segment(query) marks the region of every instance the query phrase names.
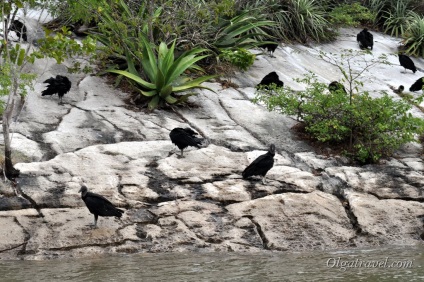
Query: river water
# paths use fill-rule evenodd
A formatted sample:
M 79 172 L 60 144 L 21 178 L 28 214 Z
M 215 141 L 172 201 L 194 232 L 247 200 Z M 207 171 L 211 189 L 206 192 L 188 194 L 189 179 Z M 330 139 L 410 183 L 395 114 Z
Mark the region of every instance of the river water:
M 271 252 L 255 254 L 215 253 L 178 253 L 117 255 L 92 258 L 42 261 L 0 261 L 0 281 L 140 281 L 291 281 L 424 281 L 424 245 L 413 247 L 398 247 L 371 249 L 302 253 L 275 253 Z

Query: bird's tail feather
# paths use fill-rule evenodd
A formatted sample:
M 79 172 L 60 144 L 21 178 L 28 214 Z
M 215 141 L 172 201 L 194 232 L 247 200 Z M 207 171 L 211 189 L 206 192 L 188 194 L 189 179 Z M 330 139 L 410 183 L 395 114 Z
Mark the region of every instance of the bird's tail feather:
M 49 87 L 48 88 L 42 91 L 42 96 L 48 95 L 52 95 L 56 93 L 57 92 Z

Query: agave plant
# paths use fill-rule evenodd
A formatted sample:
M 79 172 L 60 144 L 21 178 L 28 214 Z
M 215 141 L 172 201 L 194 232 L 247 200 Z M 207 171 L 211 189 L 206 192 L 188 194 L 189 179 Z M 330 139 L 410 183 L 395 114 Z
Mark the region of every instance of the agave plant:
M 161 42 L 158 48 L 157 55 L 153 49 L 145 36 L 141 36 L 142 54 L 141 63 L 144 73 L 149 81 L 143 79 L 134 66 L 132 59 L 127 54 L 128 67 L 128 71 L 117 70 L 113 69 L 107 71 L 121 75 L 135 82 L 141 86 L 139 90 L 141 94 L 151 99 L 148 105 L 149 109 L 155 109 L 160 104 L 164 102 L 171 104 L 179 103 L 185 101 L 190 96 L 196 93 L 188 93 L 177 96 L 175 93 L 182 92 L 196 88 L 202 88 L 214 91 L 211 89 L 200 84 L 216 76 L 212 75 L 204 76 L 195 79 L 191 79 L 183 73 L 189 69 L 202 70 L 194 63 L 210 55 L 198 55 L 207 50 L 198 48 L 183 52 L 176 60 L 174 53 L 176 40 L 174 40 L 169 49 L 165 42 Z

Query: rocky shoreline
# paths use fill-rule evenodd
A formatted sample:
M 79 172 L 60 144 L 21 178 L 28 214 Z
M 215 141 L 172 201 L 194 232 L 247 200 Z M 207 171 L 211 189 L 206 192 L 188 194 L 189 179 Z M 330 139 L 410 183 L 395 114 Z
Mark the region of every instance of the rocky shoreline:
M 336 68 L 319 60 L 316 54 L 317 47 L 329 53 L 346 48 L 357 49 L 355 38 L 358 29 L 342 29 L 338 42 L 312 47 L 301 46 L 280 46 L 275 53 L 276 59 L 260 54 L 251 70 L 231 78 L 240 87 L 223 89 L 219 83 L 207 83 L 216 93 L 204 90 L 190 99 L 197 107 L 147 113 L 130 108 L 124 101 L 126 96 L 99 77 L 66 74 L 66 68 L 46 59 L 32 68 L 39 76 L 35 90 L 28 95 L 25 106 L 13 128 L 15 156 L 23 161 L 15 166 L 22 172 L 16 187 L 2 182 L 0 189 L 0 259 L 49 259 L 67 257 L 81 257 L 113 253 L 158 252 L 186 252 L 235 251 L 239 252 L 324 250 L 374 246 L 423 244 L 424 188 L 422 145 L 414 143 L 404 146 L 395 156 L 376 165 L 350 166 L 344 158 L 333 154 L 319 155 L 305 143 L 295 138 L 290 128 L 297 123 L 292 119 L 267 110 L 250 102 L 254 95 L 254 87 L 265 74 L 275 70 L 286 84 L 295 89 L 302 88 L 291 79 L 301 76 L 309 70 L 317 74 L 320 80 L 326 82 L 341 79 Z M 91 191 L 103 195 L 126 211 L 122 219 L 100 218 L 97 229 L 90 228 L 93 219 L 77 192 L 83 182 Z M 399 74 L 402 70 L 394 56 L 389 58 L 393 65 L 377 67 L 366 87 L 376 93 L 381 90 L 391 91 L 389 85 L 410 84 L 418 78 L 412 74 Z M 241 172 L 255 158 L 266 151 L 270 142 L 276 145 L 275 165 L 268 173 L 266 186 L 258 180 L 245 181 L 241 177 Z M 209 142 L 201 149 L 188 149 L 183 160 L 177 157 L 179 150 L 169 140 L 169 131 L 174 128 L 190 126 Z M 42 81 L 55 74 L 67 75 L 73 83 L 71 91 L 63 97 L 64 105 L 58 105 L 57 97 L 41 97 Z M 375 32 L 375 54 L 396 52 L 398 40 Z M 424 115 L 417 107 L 412 112 L 419 117 Z M 424 60 L 420 59 L 417 64 L 424 69 Z

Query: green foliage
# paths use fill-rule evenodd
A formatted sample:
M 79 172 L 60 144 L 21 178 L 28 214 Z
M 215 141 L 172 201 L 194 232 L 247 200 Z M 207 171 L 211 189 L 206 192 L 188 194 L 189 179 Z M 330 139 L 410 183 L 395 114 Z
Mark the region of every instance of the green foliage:
M 141 57 L 141 62 L 144 72 L 149 80 L 147 81 L 138 73 L 130 58 L 128 58 L 129 66 L 129 71 L 113 70 L 109 70 L 109 72 L 120 74 L 135 82 L 141 86 L 140 91 L 141 94 L 151 99 L 148 105 L 149 109 L 154 109 L 165 102 L 169 104 L 180 103 L 186 101 L 188 97 L 195 94 L 192 93 L 176 96 L 175 93 L 182 92 L 196 88 L 203 88 L 212 90 L 199 84 L 215 77 L 213 76 L 203 76 L 193 80 L 183 74 L 188 69 L 202 70 L 194 64 L 209 55 L 203 55 L 197 56 L 201 53 L 207 51 L 204 49 L 193 49 L 185 52 L 176 59 L 174 54 L 176 41 L 174 40 L 170 48 L 163 42 L 159 44 L 157 55 L 146 38 L 141 36 L 141 43 L 143 47 Z
M 410 9 L 407 2 L 397 1 L 395 5 L 390 9 L 386 11 L 384 26 L 385 30 L 384 31 L 392 36 L 398 37 L 404 34 L 414 20 L 416 14 L 412 11 Z
M 96 14 L 99 21 L 98 26 L 98 32 L 93 32 L 93 37 L 104 45 L 97 47 L 101 52 L 99 56 L 101 62 L 105 68 L 109 61 L 112 64 L 130 58 L 138 67 L 141 63 L 136 59 L 141 56 L 142 50 L 141 37 L 149 34 L 151 42 L 156 42 L 159 31 L 158 21 L 163 9 L 159 7 L 149 15 L 150 10 L 146 3 L 142 3 L 134 7 L 128 6 L 124 0 L 118 0 L 110 4 L 101 1 L 101 5 L 96 8 Z
M 345 154 L 362 163 L 372 163 L 377 161 L 382 157 L 389 156 L 404 143 L 414 141 L 417 134 L 422 134 L 424 130 L 424 121 L 419 118 L 414 117 L 408 112 L 411 107 L 407 102 L 394 100 L 385 93 L 379 98 L 372 99 L 367 92 L 360 92 L 353 95 L 352 99 L 342 91 L 327 91 L 327 85 L 316 81 L 316 77 L 312 75 L 307 75 L 302 79 L 296 79 L 296 81 L 308 85 L 305 91 L 296 92 L 288 87 L 274 89 L 272 96 L 268 92 L 258 91 L 253 103 L 264 103 L 269 111 L 278 111 L 283 114 L 294 115 L 305 124 L 306 131 L 314 138 L 322 142 L 333 144 L 349 144 L 352 137 L 352 145 Z
M 221 50 L 220 56 L 218 57 L 224 61 L 228 62 L 234 66 L 235 66 L 244 71 L 246 71 L 249 67 L 253 65 L 256 56 L 247 50 L 243 48 L 238 48 L 234 49 L 225 49 Z
M 414 117 L 408 111 L 412 108 L 409 104 L 401 100 L 397 101 L 392 98 L 385 93 L 382 97 L 373 99 L 366 92 L 356 97 L 351 113 L 353 122 L 351 126 L 353 130 L 355 139 L 354 148 L 354 157 L 363 163 L 375 162 L 382 157 L 389 156 L 404 143 L 415 141 L 415 135 L 424 133 L 424 122 L 421 118 Z
M 327 40 L 332 38 L 332 34 L 327 30 L 329 23 L 326 19 L 326 13 L 323 6 L 322 7 L 323 1 L 309 0 L 288 0 L 287 12 L 281 15 L 282 22 L 280 22 L 287 31 L 289 38 L 293 38 L 301 42 L 305 42 L 310 38 L 318 42 Z
M 329 14 L 331 24 L 346 26 L 351 26 L 356 27 L 360 25 L 366 25 L 371 23 L 374 21 L 375 15 L 368 8 L 363 6 L 359 2 L 355 2 L 350 4 L 342 4 L 335 7 Z
M 403 35 L 403 42 L 406 48 L 406 53 L 419 57 L 418 56 L 424 57 L 424 17 L 415 15 L 409 26 L 407 30 Z
M 70 58 L 74 58 L 80 56 L 85 56 L 90 55 L 95 53 L 96 47 L 96 41 L 91 37 L 87 37 L 79 42 L 75 40 L 70 38 L 71 34 L 72 33 L 65 28 L 61 28 L 63 29 L 53 34 L 50 30 L 46 30 L 46 37 L 38 40 L 38 51 L 32 53 L 31 56 L 35 56 L 38 58 L 47 57 L 55 59 L 58 64 L 62 64 L 65 59 Z M 74 68 L 80 64 L 76 62 L 74 64 Z M 29 61 L 33 63 L 34 59 Z
M 329 1 L 305 0 L 288 0 L 284 1 L 264 0 L 258 0 L 254 1 L 246 1 L 246 4 L 242 5 L 244 9 L 251 11 L 255 14 L 261 15 L 263 18 L 274 21 L 276 24 L 271 26 L 266 29 L 269 34 L 280 39 L 299 41 L 303 43 L 312 40 L 319 42 L 322 41 L 327 41 L 335 38 L 336 33 L 330 30 L 328 20 L 326 19 L 327 15 L 326 9 Z
M 228 48 L 251 48 L 257 45 L 257 41 L 255 40 L 255 36 L 267 36 L 266 32 L 261 29 L 261 27 L 268 27 L 273 25 L 273 21 L 263 21 L 254 16 L 250 16 L 249 12 L 245 12 L 237 16 L 228 20 L 222 19 L 220 24 L 219 24 L 217 32 L 211 45 L 217 49 Z
M 17 95 L 24 97 L 27 93 L 29 89 L 33 89 L 33 82 L 37 75 L 25 72 L 25 66 L 28 64 L 34 64 L 37 59 L 46 58 L 54 58 L 60 64 L 67 58 L 92 54 L 95 49 L 95 42 L 89 37 L 84 40 L 80 43 L 68 37 L 71 33 L 64 29 L 54 35 L 46 29 L 46 37 L 38 41 L 38 48 L 29 48 L 29 46 L 18 43 L 14 44 L 7 43 L 4 41 L 0 41 L 1 72 L 0 73 L 0 96 Z M 33 7 L 37 6 L 43 8 L 46 1 L 22 1 L 17 0 L 0 3 L 0 17 L 7 17 L 11 21 L 16 13 L 17 9 L 23 7 Z M 4 110 L 5 103 L 0 104 L 0 111 Z M 0 33 L 2 38 L 6 38 L 3 29 Z

